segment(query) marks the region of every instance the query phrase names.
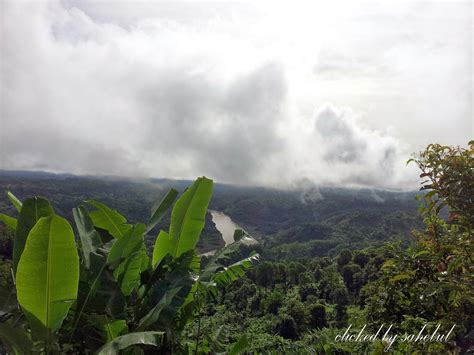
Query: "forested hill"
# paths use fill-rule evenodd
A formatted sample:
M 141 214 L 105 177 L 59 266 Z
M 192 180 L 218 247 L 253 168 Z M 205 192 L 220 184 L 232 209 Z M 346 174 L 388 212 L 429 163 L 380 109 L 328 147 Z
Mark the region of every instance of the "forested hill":
M 303 243 L 311 241 L 310 249 L 304 248 L 309 254 L 316 244 L 325 245 L 330 249 L 339 242 L 357 247 L 364 247 L 382 241 L 397 239 L 405 240 L 411 229 L 422 225 L 418 216 L 415 192 L 403 193 L 364 189 L 323 188 L 287 191 L 259 188 L 243 188 L 224 186 L 218 186 L 213 201 L 213 208 L 224 211 L 235 221 L 246 228 L 252 235 L 265 241 L 268 246 L 288 244 L 289 250 L 294 249 L 294 243 Z M 316 254 L 322 254 L 314 250 Z
M 400 193 L 366 189 L 316 188 L 298 189 L 289 191 L 261 188 L 238 187 L 220 184 L 216 184 L 210 208 L 223 211 L 263 243 L 268 256 L 293 258 L 331 254 L 335 255 L 343 247 L 359 248 L 376 245 L 388 240 L 397 239 L 408 240 L 410 230 L 419 226 L 420 222 L 416 212 L 417 204 L 414 198 L 415 193 Z M 41 172 L 0 171 L 0 191 L 10 190 L 21 199 L 34 195 L 41 195 L 51 200 L 58 213 L 71 220 L 71 209 L 87 199 L 96 199 L 118 210 L 132 222 L 146 220 L 152 205 L 159 198 L 172 186 L 181 192 L 189 185 L 190 181 L 159 179 L 132 179 L 113 177 L 76 176 L 68 174 L 53 174 Z M 200 251 L 205 252 L 222 246 L 223 242 L 208 213 L 206 227 L 199 245 Z M 0 195 L 0 211 L 9 214 L 13 213 L 12 208 L 5 195 Z M 165 220 L 163 225 L 169 222 Z

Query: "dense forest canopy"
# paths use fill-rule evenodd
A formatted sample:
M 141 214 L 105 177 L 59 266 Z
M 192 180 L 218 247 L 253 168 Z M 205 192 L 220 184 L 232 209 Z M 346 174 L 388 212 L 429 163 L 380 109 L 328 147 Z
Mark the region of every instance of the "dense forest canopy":
M 0 250 L 3 259 L 0 270 L 1 290 L 13 290 L 11 269 L 24 271 L 28 261 L 21 261 L 23 248 L 31 254 L 30 235 L 22 231 L 28 204 L 41 204 L 46 217 L 54 207 L 54 216 L 39 220 L 28 227 L 35 236 L 49 223 L 62 230 L 72 223 L 80 253 L 79 297 L 65 310 L 62 328 L 50 326 L 47 332 L 28 315 L 29 327 L 15 302 L 4 302 L 0 317 L 0 336 L 8 349 L 20 352 L 25 341 L 36 351 L 95 349 L 108 342 L 105 350 L 115 352 L 141 339 L 140 351 L 149 352 L 157 345 L 162 353 L 274 352 L 297 353 L 381 353 L 385 351 L 455 353 L 469 351 L 473 347 L 474 281 L 473 247 L 474 141 L 466 148 L 430 145 L 410 161 L 420 167 L 421 193 L 400 193 L 367 189 L 317 188 L 317 194 L 302 190 L 287 191 L 215 185 L 212 197 L 203 186 L 200 194 L 208 197 L 193 205 L 189 190 L 175 203 L 172 214 L 168 211 L 176 197 L 191 182 L 166 180 L 131 181 L 122 179 L 12 172 L 0 172 L 0 188 L 14 192 L 1 200 Z M 235 242 L 226 248 L 206 208 L 226 212 L 260 243 L 249 245 L 244 233 L 235 235 Z M 201 238 L 190 228 L 192 243 L 182 247 L 173 244 L 176 223 L 185 223 L 178 212 L 184 205 L 199 214 Z M 349 341 L 347 337 L 357 330 L 372 334 L 389 325 L 392 334 L 399 334 L 399 340 Z M 106 305 L 89 301 L 87 295 L 95 286 L 95 275 L 101 270 L 100 289 L 116 301 Z M 421 331 L 445 336 L 445 341 L 414 341 L 406 336 Z M 118 230 L 100 218 L 105 212 L 118 220 Z M 195 247 L 201 252 L 220 249 L 213 257 L 199 257 L 192 251 Z M 23 310 L 28 300 L 22 297 L 21 278 L 17 280 L 18 299 Z M 126 246 L 118 234 L 125 233 L 138 244 Z M 12 328 L 22 340 L 20 346 L 9 338 Z M 191 186 L 191 192 L 207 181 L 198 180 Z M 33 194 L 49 198 L 51 204 L 43 199 L 29 199 Z M 77 206 L 93 199 L 86 209 Z M 105 256 L 108 261 L 103 270 L 100 262 Z M 150 219 L 147 224 L 137 223 Z

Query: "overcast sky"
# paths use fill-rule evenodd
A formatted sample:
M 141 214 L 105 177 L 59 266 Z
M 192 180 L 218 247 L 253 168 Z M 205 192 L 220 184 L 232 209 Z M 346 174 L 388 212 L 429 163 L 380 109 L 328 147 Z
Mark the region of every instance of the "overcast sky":
M 1 1 L 1 49 L 0 168 L 145 177 L 191 178 L 206 175 L 220 182 L 286 187 L 304 183 L 373 186 L 387 188 L 417 188 L 416 169 L 404 166 L 410 154 L 433 142 L 464 145 L 473 137 L 473 10 L 471 1 L 341 1 L 233 2 L 85 1 L 66 0 L 46 2 Z

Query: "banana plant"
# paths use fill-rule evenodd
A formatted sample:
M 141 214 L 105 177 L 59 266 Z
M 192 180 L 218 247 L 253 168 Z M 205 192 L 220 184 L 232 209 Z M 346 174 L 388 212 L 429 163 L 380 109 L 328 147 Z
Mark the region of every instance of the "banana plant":
M 53 349 L 54 334 L 61 326 L 77 296 L 79 275 L 79 261 L 73 232 L 69 223 L 64 219 L 56 215 L 48 201 L 40 197 L 27 198 L 22 204 L 11 192 L 6 193 L 20 214 L 15 224 L 10 226 L 15 232 L 13 260 L 16 288 L 16 293 L 18 304 L 27 320 L 27 324 L 21 324 L 21 317 L 15 317 L 15 307 L 9 307 L 10 312 L 4 314 L 3 321 L 0 325 L 0 336 L 9 347 L 13 353 L 20 353 L 36 351 L 43 351 L 48 353 Z M 11 299 L 12 293 L 2 300 Z
M 176 320 L 177 329 L 182 330 L 192 320 L 197 319 L 197 324 L 195 346 L 195 352 L 198 353 L 201 348 L 201 336 L 200 323 L 202 303 L 213 301 L 218 296 L 219 290 L 221 290 L 240 277 L 255 264 L 259 262 L 260 257 L 257 253 L 253 253 L 249 256 L 236 262 L 231 262 L 236 253 L 240 250 L 241 246 L 255 243 L 244 230 L 236 230 L 234 234 L 234 242 L 218 251 L 210 259 L 197 276 L 192 288 L 178 312 Z M 241 341 L 230 349 L 230 353 L 238 353 L 240 348 L 244 349 L 248 344 L 247 340 L 241 339 Z
M 210 295 L 239 277 L 259 259 L 257 254 L 230 265 L 221 262 L 243 242 L 244 238 L 216 254 L 213 260 L 203 268 L 195 249 L 205 223 L 205 218 L 212 193 L 213 181 L 201 176 L 177 200 L 178 192 L 172 189 L 151 208 L 149 220 L 145 223 L 131 224 L 117 211 L 98 201 L 90 200 L 72 210 L 77 232 L 77 239 L 68 221 L 56 214 L 48 201 L 37 196 L 22 202 L 9 192 L 8 197 L 20 213 L 18 219 L 0 214 L 0 220 L 15 231 L 13 270 L 15 275 L 18 306 L 2 307 L 0 315 L 0 337 L 12 353 L 46 353 L 62 351 L 85 352 L 96 351 L 100 354 L 116 354 L 132 346 L 143 344 L 155 346 L 166 352 L 176 349 L 182 327 L 199 315 L 198 309 L 204 298 L 199 296 L 200 292 Z M 160 231 L 149 257 L 144 240 L 173 205 L 169 231 Z

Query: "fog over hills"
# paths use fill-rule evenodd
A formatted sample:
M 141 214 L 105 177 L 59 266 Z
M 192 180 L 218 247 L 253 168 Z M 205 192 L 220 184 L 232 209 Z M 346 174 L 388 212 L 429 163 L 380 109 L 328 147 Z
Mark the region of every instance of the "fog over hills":
M 416 212 L 415 192 L 396 192 L 383 190 L 330 187 L 312 185 L 289 190 L 260 187 L 246 187 L 221 184 L 215 184 L 213 197 L 210 204 L 210 209 L 224 212 L 261 242 L 265 245 L 281 247 L 289 243 L 297 243 L 301 244 L 298 252 L 306 251 L 315 255 L 324 255 L 332 250 L 335 252 L 344 246 L 361 247 L 369 244 L 376 245 L 384 241 L 399 238 L 406 241 L 411 229 L 420 225 Z M 118 177 L 77 176 L 70 174 L 53 174 L 42 172 L 8 171 L 0 170 L 0 190 L 10 190 L 21 199 L 35 195 L 45 196 L 52 201 L 58 213 L 71 220 L 71 209 L 89 199 L 96 199 L 118 210 L 132 222 L 146 220 L 149 216 L 149 211 L 154 202 L 161 197 L 172 187 L 181 192 L 190 185 L 192 181 L 165 179 L 137 179 Z M 208 213 L 204 235 L 199 246 L 202 252 L 213 250 L 224 244 Z M 3 193 L 0 197 L 0 209 L 5 212 L 15 213 Z M 168 216 L 157 228 L 168 223 Z

